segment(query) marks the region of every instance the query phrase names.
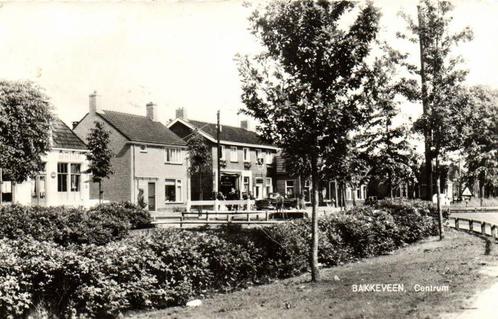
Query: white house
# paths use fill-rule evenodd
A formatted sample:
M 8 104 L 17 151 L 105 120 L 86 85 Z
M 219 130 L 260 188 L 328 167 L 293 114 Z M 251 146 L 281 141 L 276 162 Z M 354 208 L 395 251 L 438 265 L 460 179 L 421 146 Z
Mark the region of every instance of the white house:
M 27 205 L 56 206 L 89 206 L 89 175 L 84 173 L 88 168 L 88 162 L 86 158 L 87 149 L 83 141 L 76 136 L 67 125 L 57 118 L 52 124 L 51 135 L 51 150 L 41 158 L 44 162 L 44 169 L 35 176 L 22 183 L 13 185 L 11 181 L 3 180 L 2 187 L 2 203 L 12 203 L 12 192 L 16 192 L 14 198 L 17 203 Z

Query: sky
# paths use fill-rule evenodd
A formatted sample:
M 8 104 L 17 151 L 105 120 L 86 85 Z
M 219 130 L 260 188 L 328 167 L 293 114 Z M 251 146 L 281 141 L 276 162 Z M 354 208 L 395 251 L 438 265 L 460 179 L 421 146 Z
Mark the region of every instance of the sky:
M 258 4 L 244 5 L 242 1 L 186 0 L 182 1 L 142 1 L 130 2 L 108 1 L 22 2 L 0 1 L 0 80 L 30 80 L 42 87 L 54 106 L 56 114 L 67 123 L 80 120 L 88 110 L 88 95 L 97 90 L 99 104 L 105 109 L 143 115 L 148 101 L 158 104 L 160 120 L 164 122 L 174 117 L 176 107 L 185 107 L 188 118 L 213 122 L 216 120 L 216 111 L 220 109 L 222 124 L 237 125 L 245 116 L 236 114 L 242 106 L 240 83 L 234 58 L 236 54 L 252 54 L 260 50 L 258 42 L 248 30 L 248 16 Z M 498 89 L 498 40 L 498 0 L 454 0 L 454 30 L 470 26 L 474 33 L 474 40 L 458 48 L 458 53 L 462 55 L 469 70 L 468 83 L 486 85 Z M 417 1 L 409 0 L 378 0 L 373 3 L 382 10 L 381 37 L 388 40 L 394 39 L 395 32 L 404 30 L 404 22 L 397 14 L 401 9 L 415 17 Z M 421 105 L 406 105 L 401 108 L 403 119 L 416 118 L 421 112 Z M 407 47 L 416 59 L 417 46 Z

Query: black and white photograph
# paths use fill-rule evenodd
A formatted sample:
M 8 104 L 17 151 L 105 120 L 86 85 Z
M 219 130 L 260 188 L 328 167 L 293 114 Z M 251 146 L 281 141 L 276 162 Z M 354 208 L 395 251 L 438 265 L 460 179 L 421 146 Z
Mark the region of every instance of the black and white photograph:
M 141 319 L 186 318 L 497 319 L 498 281 L 498 0 L 78 0 L 0 0 L 0 319 Z

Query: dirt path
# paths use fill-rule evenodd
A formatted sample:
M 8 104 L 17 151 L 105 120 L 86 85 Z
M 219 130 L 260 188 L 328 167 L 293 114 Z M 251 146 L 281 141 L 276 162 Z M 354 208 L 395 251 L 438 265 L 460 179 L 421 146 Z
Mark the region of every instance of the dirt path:
M 360 262 L 322 270 L 322 282 L 315 284 L 311 284 L 307 275 L 276 282 L 268 285 L 258 286 L 228 294 L 217 294 L 203 300 L 203 304 L 197 308 L 174 307 L 158 311 L 130 314 L 128 318 L 147 318 L 151 319 L 168 318 L 359 318 L 453 318 L 458 315 L 468 315 L 466 311 L 476 309 L 465 309 L 477 292 L 482 292 L 475 301 L 486 304 L 485 299 L 494 296 L 496 300 L 496 291 L 487 292 L 498 280 L 494 273 L 484 273 L 483 269 L 498 267 L 498 246 L 491 256 L 483 256 L 484 244 L 482 239 L 458 231 L 448 231 L 445 240 L 441 242 L 433 238 L 420 243 L 398 250 L 391 255 L 372 258 Z M 385 286 L 373 286 L 387 291 L 358 292 L 359 287 L 371 288 L 373 284 L 381 284 Z

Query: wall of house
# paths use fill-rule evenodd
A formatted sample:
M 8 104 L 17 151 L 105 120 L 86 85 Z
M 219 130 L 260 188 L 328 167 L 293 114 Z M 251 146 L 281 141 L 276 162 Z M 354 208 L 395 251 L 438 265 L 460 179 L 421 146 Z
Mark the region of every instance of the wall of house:
M 144 198 L 146 203 L 148 203 L 149 197 L 149 182 L 154 184 L 156 210 L 161 210 L 166 208 L 185 204 L 189 197 L 189 192 L 190 182 L 187 172 L 187 153 L 186 149 L 182 149 L 181 159 L 181 163 L 177 164 L 173 163 L 167 163 L 165 156 L 165 147 L 148 145 L 146 151 L 140 149 L 139 145 L 132 145 L 132 156 L 135 164 L 133 173 L 135 179 L 132 191 L 132 196 L 136 202 L 140 188 L 144 193 Z M 175 193 L 175 201 L 166 201 L 166 180 L 170 181 L 175 180 L 177 190 Z
M 77 126 L 74 131 L 83 141 L 87 142 L 87 137 L 90 129 L 95 127 L 95 121 L 101 122 L 106 130 L 110 131 L 110 148 L 116 156 L 111 159 L 113 173 L 108 179 L 104 179 L 102 183 L 103 195 L 104 200 L 115 201 L 133 201 L 131 194 L 132 183 L 131 172 L 131 153 L 130 146 L 127 139 L 122 134 L 96 114 L 88 113 Z M 98 191 L 98 183 L 90 183 L 90 198 L 95 200 L 99 198 Z
M 221 172 L 240 174 L 240 190 L 243 191 L 243 177 L 249 177 L 249 188 L 251 195 L 256 196 L 256 187 L 260 187 L 260 198 L 268 197 L 268 188 L 270 193 L 275 192 L 276 185 L 275 170 L 275 151 L 262 148 L 247 147 L 249 150 L 249 161 L 244 161 L 244 147 L 240 146 L 224 145 L 224 152 L 222 158 Z M 271 152 L 272 156 L 272 164 L 266 164 L 266 158 L 263 156 L 263 164 L 258 166 L 257 159 L 257 150 L 260 152 Z M 214 176 L 217 176 L 217 148 L 214 143 L 212 146 L 212 155 Z M 232 146 L 237 148 L 236 154 L 237 154 L 236 160 L 231 159 Z M 262 183 L 255 183 L 262 178 Z M 214 186 L 216 190 L 216 187 L 217 180 L 215 180 Z M 272 178 L 270 183 L 267 178 Z
M 41 172 L 40 175 L 44 176 L 43 182 L 38 182 L 42 195 L 39 197 L 35 196 L 36 192 L 34 186 L 36 182 L 35 178 L 30 179 L 20 184 L 16 184 L 14 188 L 15 194 L 15 201 L 20 204 L 29 205 L 56 206 L 70 206 L 75 207 L 82 206 L 87 207 L 90 205 L 89 196 L 90 189 L 89 184 L 89 175 L 82 173 L 89 168 L 85 152 L 59 149 L 56 149 L 51 151 L 41 159 L 45 162 L 45 172 Z M 59 192 L 58 188 L 57 167 L 58 163 L 80 164 L 80 189 L 78 192 L 72 191 L 68 185 L 66 192 Z M 70 178 L 68 174 L 68 182 L 70 182 Z M 41 183 L 45 186 L 40 185 Z

